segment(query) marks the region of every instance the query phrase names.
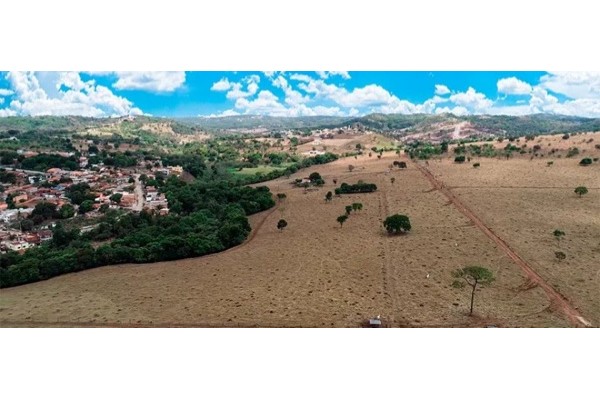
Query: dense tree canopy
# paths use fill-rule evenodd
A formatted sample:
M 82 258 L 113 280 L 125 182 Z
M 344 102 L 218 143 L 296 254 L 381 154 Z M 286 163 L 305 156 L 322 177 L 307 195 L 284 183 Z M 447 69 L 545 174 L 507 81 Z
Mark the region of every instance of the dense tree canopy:
M 55 154 L 46 154 L 42 153 L 32 157 L 26 158 L 21 161 L 20 166 L 24 169 L 30 170 L 45 171 L 51 168 L 58 168 L 70 170 L 75 170 L 79 169 L 79 166 L 77 158 L 73 156 L 69 157 L 65 157 Z
M 377 190 L 377 186 L 375 184 L 359 182 L 356 184 L 352 184 L 342 183 L 340 187 L 335 189 L 335 194 L 341 194 L 362 193 L 366 193 L 373 192 Z
M 408 217 L 404 215 L 394 214 L 394 215 L 387 217 L 383 223 L 384 226 L 388 232 L 388 233 L 392 234 L 405 233 L 411 230 L 411 226 L 410 221 Z
M 70 199 L 72 203 L 78 205 L 82 204 L 85 200 L 94 200 L 96 196 L 91 192 L 90 186 L 86 183 L 77 183 L 79 184 L 74 184 L 68 187 L 65 191 L 65 195 Z

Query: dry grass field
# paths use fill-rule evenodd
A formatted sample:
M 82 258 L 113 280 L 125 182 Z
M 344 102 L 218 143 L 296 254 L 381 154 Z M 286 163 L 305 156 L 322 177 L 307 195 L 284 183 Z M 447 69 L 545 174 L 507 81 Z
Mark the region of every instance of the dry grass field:
M 574 146 L 585 149 L 585 154 L 571 158 L 538 158 L 531 160 L 527 157 L 508 161 L 482 158 L 471 160 L 482 163 L 479 168 L 474 168 L 469 164 L 460 165 L 446 159 L 440 162 L 430 162 L 429 167 L 436 177 L 441 180 L 472 209 L 501 237 L 519 254 L 550 284 L 570 301 L 593 326 L 600 325 L 600 162 L 584 168 L 578 164 L 583 156 L 600 157 L 600 150 L 594 149 L 592 144 L 600 142 L 600 134 L 573 137 L 566 141 L 557 136 L 542 139 L 542 143 L 552 141 L 564 149 Z M 580 198 L 574 193 L 575 186 L 586 186 L 589 190 L 588 194 Z M 567 234 L 559 243 L 552 234 L 557 228 Z M 555 251 L 563 251 L 568 257 L 560 263 L 555 257 Z M 583 137 L 596 139 L 586 148 L 581 142 Z M 546 165 L 552 159 L 553 165 Z
M 386 171 L 397 155 L 388 152 L 382 159 L 365 156 L 344 159 L 298 172 L 289 179 L 283 178 L 266 183 L 274 193 L 286 193 L 287 199 L 271 210 L 250 217 L 254 229 L 249 240 L 242 245 L 219 254 L 199 258 L 153 264 L 111 266 L 65 275 L 46 281 L 0 291 L 0 325 L 5 326 L 179 326 L 355 327 L 379 314 L 386 325 L 399 327 L 446 326 L 568 327 L 572 324 L 555 308 L 542 288 L 530 284 L 520 267 L 461 212 L 409 161 L 407 170 Z M 428 162 L 427 168 L 482 219 L 488 227 L 503 239 L 594 326 L 600 325 L 600 166 L 578 167 L 580 157 L 555 159 L 552 166 L 546 167 L 547 158 L 530 160 L 526 157 L 511 160 L 479 159 L 479 170 L 469 164 L 457 165 L 447 159 Z M 468 316 L 469 289 L 452 289 L 452 270 L 473 264 L 486 266 L 494 272 L 497 281 L 477 292 L 474 318 Z M 331 179 L 355 184 L 359 179 L 379 185 L 376 193 L 336 196 L 330 204 L 324 201 L 325 193 L 335 187 Z M 413 228 L 408 235 L 389 237 L 382 228 L 382 219 L 395 212 L 409 215 Z M 322 189 L 306 192 L 288 182 L 318 170 L 327 182 Z M 344 213 L 344 206 L 355 202 L 363 203 L 363 210 L 352 214 L 341 229 L 335 218 Z M 551 232 L 558 228 L 567 233 L 559 248 L 568 255 L 560 264 L 553 258 L 558 245 Z M 579 185 L 589 186 L 590 192 L 580 200 L 572 190 Z M 290 225 L 281 233 L 275 226 L 281 217 Z M 348 163 L 357 167 L 349 173 Z

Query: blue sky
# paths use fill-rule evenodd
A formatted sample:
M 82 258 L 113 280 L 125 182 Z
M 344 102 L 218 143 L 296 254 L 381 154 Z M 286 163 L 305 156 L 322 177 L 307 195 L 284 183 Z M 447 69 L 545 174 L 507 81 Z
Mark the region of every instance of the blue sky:
M 600 73 L 595 72 L 384 72 L 322 71 L 290 72 L 286 71 L 270 72 L 90 72 L 0 72 L 0 116 L 19 115 L 65 115 L 106 116 L 146 114 L 165 117 L 255 114 L 281 116 L 327 115 L 364 115 L 372 112 L 395 113 L 411 113 L 496 114 L 519 115 L 543 113 L 600 117 Z

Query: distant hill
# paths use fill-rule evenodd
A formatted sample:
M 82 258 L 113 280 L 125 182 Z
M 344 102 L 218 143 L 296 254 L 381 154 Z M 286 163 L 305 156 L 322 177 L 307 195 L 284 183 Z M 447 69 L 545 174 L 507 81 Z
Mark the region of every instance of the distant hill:
M 59 150 L 69 146 L 70 140 L 75 137 L 99 138 L 148 147 L 175 147 L 185 143 L 204 139 L 209 136 L 198 127 L 183 124 L 174 120 L 142 116 L 137 117 L 101 118 L 40 116 L 41 117 L 10 117 L 0 118 L 0 149 L 8 149 L 15 150 L 23 148 L 40 150 L 45 149 L 55 149 Z
M 173 118 L 169 119 L 143 116 L 115 118 L 61 117 L 48 116 L 38 117 L 8 117 L 0 118 L 0 135 L 5 138 L 18 133 L 48 133 L 58 135 L 65 133 L 72 133 L 96 135 L 118 135 L 126 138 L 139 137 L 143 143 L 153 142 L 159 139 L 179 143 L 189 141 L 208 133 L 238 132 L 243 133 L 258 133 L 287 130 L 337 129 L 352 126 L 408 140 L 423 140 L 438 141 L 442 140 L 492 136 L 521 136 L 529 134 L 546 134 L 600 131 L 600 119 L 540 114 L 524 116 L 492 116 L 488 115 L 468 116 L 417 114 L 413 115 L 395 114 L 370 114 L 362 117 L 342 117 L 322 116 L 300 117 L 276 117 L 248 115 L 213 118 Z
M 74 116 L 37 116 L 35 117 L 4 117 L 0 118 L 0 132 L 17 131 L 21 133 L 30 131 L 60 133 L 60 132 L 79 133 L 83 133 L 91 129 L 103 131 L 107 133 L 120 134 L 124 134 L 138 130 L 157 130 L 157 124 L 165 129 L 178 134 L 192 134 L 197 133 L 198 129 L 188 124 L 183 124 L 177 121 L 170 119 L 141 116 L 135 117 L 103 118 L 98 118 Z
M 296 117 L 277 117 L 253 115 L 241 115 L 239 116 L 218 117 L 210 118 L 206 117 L 186 118 L 180 118 L 176 120 L 185 124 L 199 127 L 206 130 L 255 130 L 259 129 L 274 130 L 317 128 L 325 126 L 341 126 L 350 119 L 346 117 L 318 116 Z
M 178 119 L 179 122 L 207 130 L 269 130 L 339 128 L 351 125 L 359 125 L 369 130 L 401 136 L 405 136 L 413 134 L 429 134 L 454 132 L 458 126 L 460 130 L 474 135 L 517 136 L 532 134 L 567 133 L 600 130 L 600 119 L 543 114 L 539 114 L 524 116 L 493 116 L 489 115 L 467 116 L 456 116 L 449 114 L 434 115 L 428 114 L 370 114 L 362 117 L 328 117 L 324 116 L 306 117 L 273 117 L 248 115 L 213 118 L 186 118 Z

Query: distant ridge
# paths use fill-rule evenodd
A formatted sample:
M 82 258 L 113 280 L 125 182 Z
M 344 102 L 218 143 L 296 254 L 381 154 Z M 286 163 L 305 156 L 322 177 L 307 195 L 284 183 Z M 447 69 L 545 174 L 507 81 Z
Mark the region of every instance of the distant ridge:
M 520 136 L 530 134 L 550 134 L 600 131 L 600 118 L 591 118 L 546 114 L 535 114 L 523 116 L 485 115 L 456 116 L 451 114 L 428 114 L 371 114 L 359 117 L 314 116 L 296 117 L 279 117 L 252 115 L 245 115 L 209 118 L 205 117 L 163 118 L 145 116 L 109 118 L 95 118 L 74 116 L 0 117 L 0 133 L 36 131 L 43 132 L 81 132 L 91 128 L 108 128 L 117 134 L 134 129 L 142 129 L 149 124 L 167 124 L 174 134 L 194 134 L 202 131 L 212 133 L 282 131 L 289 130 L 336 129 L 352 126 L 368 131 L 373 131 L 399 137 L 410 136 L 421 137 L 432 140 L 453 135 L 458 137 L 475 136 Z
M 523 116 L 482 115 L 457 116 L 450 114 L 370 114 L 360 117 L 334 117 L 320 116 L 298 117 L 275 117 L 248 115 L 208 118 L 204 117 L 190 118 L 181 118 L 176 120 L 207 130 L 264 129 L 270 130 L 299 129 L 338 128 L 350 125 L 360 125 L 366 129 L 387 133 L 394 132 L 400 135 L 415 132 L 429 131 L 447 125 L 467 123 L 472 130 L 483 134 L 498 135 L 509 135 L 564 133 L 592 131 L 600 131 L 600 118 L 592 118 L 547 114 L 535 114 Z

